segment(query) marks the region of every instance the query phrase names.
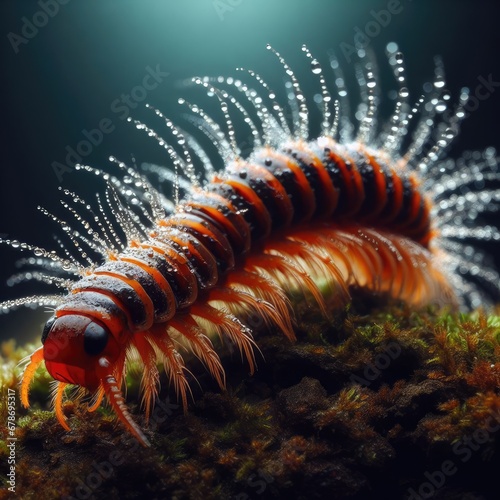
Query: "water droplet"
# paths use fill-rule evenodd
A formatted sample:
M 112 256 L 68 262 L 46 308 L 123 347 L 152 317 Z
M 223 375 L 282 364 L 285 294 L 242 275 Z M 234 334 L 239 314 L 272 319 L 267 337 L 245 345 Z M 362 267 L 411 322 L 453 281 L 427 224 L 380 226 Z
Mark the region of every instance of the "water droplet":
M 311 68 L 313 73 L 316 74 L 321 74 L 322 70 L 322 69 L 318 61 L 319 60 L 313 59 L 311 62 Z

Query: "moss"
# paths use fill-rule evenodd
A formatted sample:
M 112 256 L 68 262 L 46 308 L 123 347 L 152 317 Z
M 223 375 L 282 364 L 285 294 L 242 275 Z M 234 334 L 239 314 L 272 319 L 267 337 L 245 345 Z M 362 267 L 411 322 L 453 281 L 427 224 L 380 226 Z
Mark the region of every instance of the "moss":
M 433 471 L 438 471 L 446 461 L 451 461 L 456 469 L 435 492 L 438 498 L 464 497 L 473 493 L 487 499 L 489 488 L 494 488 L 499 456 L 500 433 L 495 430 L 500 417 L 500 316 L 479 311 L 457 315 L 430 309 L 416 313 L 406 307 L 394 307 L 369 311 L 346 310 L 334 328 L 312 317 L 303 319 L 298 328 L 299 341 L 292 345 L 276 335 L 263 336 L 257 341 L 265 359 L 253 377 L 247 375 L 238 360 L 224 359 L 228 384 L 227 392 L 194 389 L 196 399 L 185 416 L 178 405 L 169 401 L 165 387 L 160 395 L 160 411 L 147 426 L 137 404 L 138 374 L 131 372 L 128 380 L 130 408 L 154 445 L 146 450 L 125 434 L 107 407 L 89 415 L 84 404 L 65 403 L 64 409 L 73 431 L 66 433 L 51 412 L 46 411 L 50 377 L 42 370 L 37 374 L 33 394 L 36 407 L 28 412 L 18 409 L 16 488 L 24 498 L 134 498 L 138 497 L 210 499 L 231 498 L 408 498 L 412 487 L 416 492 Z M 5 388 L 16 388 L 15 366 L 32 346 L 16 348 L 12 342 L 2 345 L 2 383 Z M 7 450 L 5 440 L 0 443 L 0 473 L 4 479 Z M 198 375 L 202 385 L 210 385 L 203 373 Z M 5 398 L 0 405 L 2 419 L 6 411 Z

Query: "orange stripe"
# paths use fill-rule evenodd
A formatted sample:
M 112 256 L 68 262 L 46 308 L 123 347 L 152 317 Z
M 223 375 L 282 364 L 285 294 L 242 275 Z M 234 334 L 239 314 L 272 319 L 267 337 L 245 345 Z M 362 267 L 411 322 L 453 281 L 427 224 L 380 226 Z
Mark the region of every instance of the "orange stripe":
M 161 273 L 156 269 L 148 265 L 143 261 L 141 259 L 128 256 L 124 256 L 120 257 L 121 262 L 122 261 L 131 263 L 136 265 L 142 269 L 149 274 L 158 285 L 165 294 L 167 299 L 169 316 L 164 318 L 162 317 L 161 321 L 165 321 L 171 318 L 175 313 L 175 298 L 171 286 Z M 157 322 L 159 320 L 155 318 Z
M 321 213 L 317 214 L 319 218 L 324 219 L 330 218 L 333 214 L 337 206 L 339 197 L 338 191 L 335 187 L 331 178 L 323 162 L 319 157 L 315 155 L 313 151 L 303 146 L 303 150 L 309 157 L 309 164 L 314 167 L 320 179 L 321 189 L 323 190 L 322 197 L 322 206 L 320 207 Z
M 249 203 L 255 206 L 256 210 L 256 215 L 259 220 L 259 232 L 262 233 L 262 237 L 268 237 L 271 231 L 272 223 L 269 212 L 258 195 L 255 192 L 247 183 L 244 183 L 237 179 L 235 175 L 224 180 L 223 182 L 229 185 Z
M 279 207 L 280 213 L 283 219 L 283 225 L 287 226 L 291 223 L 293 216 L 293 206 L 289 197 L 285 189 L 275 176 L 265 168 L 259 165 L 253 164 L 249 164 L 244 166 L 238 164 L 237 167 L 240 170 L 244 168 L 257 173 L 257 176 L 263 177 L 266 181 L 268 185 L 276 194 L 274 199 Z
M 346 196 L 347 204 L 346 209 L 347 209 L 346 213 L 342 214 L 342 217 L 353 215 L 357 213 L 361 207 L 364 200 L 364 189 L 361 177 L 352 158 L 347 157 L 351 166 L 351 170 L 348 169 L 346 162 L 343 157 L 331 150 L 329 154 L 330 158 L 338 167 L 343 179 L 344 188 L 347 191 Z M 345 156 L 345 151 L 342 151 L 343 155 Z
M 195 246 L 189 239 L 186 240 L 171 234 L 169 235 L 169 239 L 181 247 L 187 247 L 189 252 L 193 255 L 195 259 L 201 262 L 204 266 L 208 267 L 210 277 L 207 282 L 198 283 L 202 289 L 211 288 L 217 283 L 218 277 L 217 263 L 213 255 L 203 244 L 203 243 L 193 236 L 189 235 L 191 238 L 195 239 L 199 242 L 199 246 Z M 186 223 L 186 221 L 179 219 L 174 219 L 169 222 L 170 227 L 182 226 L 191 225 Z
M 373 156 L 371 156 L 363 147 L 363 153 L 372 167 L 375 177 L 374 181 L 376 190 L 376 206 L 368 216 L 365 220 L 372 220 L 376 218 L 383 210 L 387 203 L 387 186 L 385 176 L 381 166 Z
M 298 164 L 294 160 L 292 157 L 284 153 L 269 151 L 268 157 L 271 159 L 275 159 L 281 164 L 283 164 L 291 170 L 299 187 L 301 193 L 303 205 L 300 216 L 302 214 L 301 220 L 307 220 L 311 218 L 316 209 L 316 205 L 314 193 L 305 174 Z M 297 149 L 304 149 L 296 143 L 285 144 L 284 148 Z
M 189 214 L 185 216 L 180 214 L 169 222 L 172 227 L 178 227 L 181 231 L 183 227 L 188 227 L 194 230 L 198 235 L 207 237 L 213 241 L 218 247 L 220 252 L 223 254 L 229 268 L 232 269 L 234 266 L 234 255 L 230 244 L 225 235 L 210 223 L 211 229 L 205 226 L 202 222 L 191 219 Z M 190 251 L 195 255 L 199 255 L 202 260 L 205 261 L 208 266 L 213 267 L 213 272 L 217 276 L 216 281 L 218 280 L 217 263 L 215 257 L 211 251 L 204 245 L 202 239 L 196 236 L 189 235 L 200 243 L 200 247 L 195 247 L 192 243 L 188 242 Z M 184 240 L 172 238 L 180 244 L 185 244 Z M 211 286 L 216 283 L 206 285 Z
M 178 307 L 182 308 L 192 304 L 196 299 L 198 295 L 198 283 L 196 277 L 192 274 L 186 257 L 171 247 L 161 242 L 156 242 L 161 244 L 161 247 L 156 244 L 151 244 L 145 243 L 138 245 L 142 248 L 151 249 L 164 257 L 177 271 L 176 275 L 181 277 L 185 282 L 184 286 L 181 283 L 181 288 L 189 293 L 183 302 L 180 302 L 180 297 L 175 297 L 178 303 Z M 159 226 L 165 226 L 164 221 L 159 221 Z M 152 237 L 158 237 L 158 233 L 152 233 Z
M 217 208 L 205 205 L 199 202 L 191 200 L 186 202 L 186 206 L 190 206 L 208 216 L 221 226 L 225 228 L 231 239 L 238 242 L 237 244 L 242 247 L 244 252 L 250 248 L 251 241 L 250 238 L 250 231 L 244 229 L 249 227 L 244 219 L 227 199 L 218 194 L 209 192 L 204 192 L 203 195 L 209 198 L 216 200 L 219 204 L 224 206 L 229 210 L 239 219 L 238 228 L 220 211 Z

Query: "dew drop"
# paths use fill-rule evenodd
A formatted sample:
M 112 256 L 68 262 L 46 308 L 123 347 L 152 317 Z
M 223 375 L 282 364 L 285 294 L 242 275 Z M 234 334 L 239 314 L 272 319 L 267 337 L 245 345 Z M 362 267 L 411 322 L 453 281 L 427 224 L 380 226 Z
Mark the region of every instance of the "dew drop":
M 311 62 L 311 69 L 314 74 L 321 74 L 322 70 L 322 69 L 318 61 L 319 60 L 313 59 Z

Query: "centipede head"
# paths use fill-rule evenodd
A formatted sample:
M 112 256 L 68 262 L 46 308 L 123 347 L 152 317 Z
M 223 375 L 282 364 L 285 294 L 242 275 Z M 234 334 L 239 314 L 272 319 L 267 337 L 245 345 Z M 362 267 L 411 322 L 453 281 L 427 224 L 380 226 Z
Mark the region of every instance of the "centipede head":
M 42 347 L 33 353 L 25 370 L 21 386 L 21 399 L 24 406 L 29 406 L 28 397 L 29 386 L 39 364 L 44 360 L 47 370 L 54 379 L 60 382 L 54 400 L 56 416 L 65 429 L 69 430 L 62 409 L 62 393 L 67 384 L 77 385 L 97 394 L 104 392 L 117 415 L 131 433 L 145 446 L 149 445 L 148 441 L 128 412 L 120 388 L 120 383 L 124 365 L 123 350 L 108 327 L 101 321 L 87 316 L 75 314 L 67 314 L 49 319 L 46 324 L 42 336 Z
M 105 358 L 111 366 L 115 364 L 119 357 L 120 347 L 114 337 L 105 325 L 97 320 L 83 315 L 70 314 L 52 318 L 46 323 L 42 336 L 45 364 L 48 371 L 54 379 L 67 383 L 81 386 L 91 391 L 97 390 L 100 386 L 103 374 L 100 359 Z

